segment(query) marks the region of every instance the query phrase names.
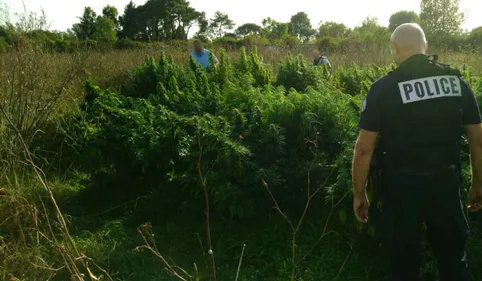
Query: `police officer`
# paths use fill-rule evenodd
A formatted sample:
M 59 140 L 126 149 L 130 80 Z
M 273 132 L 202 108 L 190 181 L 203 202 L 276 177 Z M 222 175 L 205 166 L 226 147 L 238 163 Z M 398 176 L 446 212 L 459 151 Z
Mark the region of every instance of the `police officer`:
M 437 57 L 425 55 L 427 44 L 423 30 L 416 24 L 403 24 L 394 31 L 391 38 L 392 51 L 399 67 L 374 83 L 363 103 L 359 126 L 360 130 L 355 147 L 353 163 L 354 212 L 359 221 L 367 223 L 370 205 L 365 188 L 372 158 L 375 150 L 377 165 L 381 165 L 381 221 L 382 239 L 390 271 L 390 281 L 410 281 L 419 280 L 421 246 L 423 223 L 427 229 L 429 242 L 439 264 L 440 281 L 469 281 L 469 275 L 465 249 L 469 229 L 460 197 L 460 159 L 461 133 L 466 132 L 471 152 L 472 180 L 468 208 L 474 212 L 482 207 L 482 131 L 480 111 L 473 93 L 459 71 L 437 62 Z

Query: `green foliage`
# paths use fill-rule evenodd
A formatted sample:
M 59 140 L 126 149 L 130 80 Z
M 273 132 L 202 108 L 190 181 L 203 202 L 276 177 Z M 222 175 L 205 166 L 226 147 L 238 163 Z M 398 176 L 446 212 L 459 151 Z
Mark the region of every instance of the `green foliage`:
M 372 83 L 376 81 L 379 78 L 385 75 L 393 68 L 396 66 L 394 65 L 387 67 L 378 67 L 374 65 L 370 65 L 366 67 L 362 68 L 355 64 L 351 67 L 346 69 L 340 68 L 336 70 L 336 74 L 338 86 L 343 92 L 353 96 L 362 95 L 366 95 Z
M 171 190 L 168 186 L 180 186 L 190 197 L 194 197 L 199 187 L 199 171 L 207 179 L 209 193 L 217 213 L 240 217 L 248 217 L 271 206 L 261 185 L 262 180 L 266 181 L 280 202 L 292 202 L 289 211 L 296 211 L 303 206 L 305 184 L 308 171 L 312 174 L 310 181 L 315 186 L 320 186 L 337 166 L 342 152 L 352 145 L 352 126 L 346 124 L 355 124 L 356 115 L 350 96 L 334 89 L 339 78 L 326 77 L 321 68 L 308 65 L 303 57 L 287 57 L 280 64 L 277 77 L 277 84 L 285 87 L 275 87 L 271 68 L 262 62 L 255 50 L 249 55 L 242 49 L 238 62 L 231 62 L 221 51 L 219 67 L 205 70 L 191 60 L 189 69 L 184 68 L 162 55 L 158 62 L 149 57 L 145 63 L 134 70 L 129 81 L 120 94 L 101 89 L 88 82 L 83 107 L 83 117 L 77 127 L 77 133 L 83 135 L 84 144 L 76 164 L 87 172 L 115 180 L 126 185 L 124 189 L 117 185 L 117 195 L 145 192 L 163 182 L 171 182 L 159 192 L 173 194 L 181 191 Z M 139 186 L 134 192 L 130 185 Z M 334 183 L 339 182 L 334 178 L 328 181 Z M 353 78 L 366 79 L 364 75 Z M 90 163 L 93 158 L 97 159 L 94 164 Z M 343 182 L 344 189 L 347 181 L 347 177 Z
M 252 35 L 259 36 L 261 31 L 261 26 L 258 25 L 253 23 L 247 23 L 240 26 L 236 29 L 236 34 L 243 36 Z
M 98 186 L 106 192 L 107 186 L 115 186 L 117 190 L 110 196 L 139 196 L 153 191 L 166 200 L 181 200 L 189 203 L 191 208 L 201 211 L 203 202 L 197 197 L 201 181 L 205 180 L 213 212 L 224 218 L 250 218 L 261 212 L 266 212 L 273 206 L 261 184 L 265 181 L 286 214 L 296 214 L 303 210 L 308 186 L 322 188 L 317 197 L 328 202 L 341 200 L 351 193 L 351 157 L 357 132 L 358 113 L 362 100 L 375 80 L 389 72 L 393 66 L 381 67 L 375 66 L 340 68 L 331 74 L 321 67 L 314 67 L 301 56 L 283 58 L 278 67 L 275 81 L 271 68 L 262 62 L 255 50 L 249 54 L 242 48 L 238 60 L 233 61 L 221 50 L 219 67 L 205 70 L 191 59 L 187 68 L 172 62 L 171 58 L 162 55 L 157 62 L 152 57 L 134 70 L 119 94 L 88 83 L 81 116 L 77 119 L 73 134 L 81 141 L 74 163 L 75 167 L 104 181 Z M 374 225 L 362 227 L 353 221 L 350 200 L 343 200 L 335 212 L 339 224 L 348 229 L 362 231 L 373 237 L 378 236 Z M 482 87 L 481 79 L 473 76 L 465 69 L 464 74 L 477 92 Z
M 123 50 L 124 49 L 133 49 L 140 48 L 144 45 L 141 42 L 133 41 L 127 38 L 125 39 L 121 39 L 116 41 L 114 47 L 117 49 Z
M 119 38 L 128 38 L 132 40 L 147 41 L 159 41 L 182 40 L 186 40 L 188 31 L 194 24 L 198 25 L 201 33 L 205 33 L 207 26 L 207 22 L 204 13 L 196 10 L 190 6 L 190 3 L 184 0 L 148 0 L 145 4 L 137 6 L 131 1 L 126 5 L 123 15 L 119 17 L 119 23 L 122 28 Z
M 121 26 L 121 30 L 119 34 L 119 39 L 128 39 L 133 40 L 137 39 L 137 35 L 140 28 L 141 28 L 140 23 L 140 18 L 139 20 L 135 4 L 131 0 L 126 6 L 124 10 L 124 14 L 119 17 L 119 25 Z
M 233 37 L 225 36 L 221 38 L 217 38 L 212 41 L 212 43 L 224 49 L 235 50 L 237 50 L 243 46 L 244 40 L 238 40 L 240 39 Z
M 9 47 L 7 43 L 5 38 L 4 37 L 0 37 L 0 53 L 3 53 L 7 51 Z
M 269 44 L 270 43 L 269 39 L 262 37 L 257 37 L 253 35 L 248 35 L 244 37 L 243 36 L 242 42 L 243 40 L 243 46 L 264 46 Z
M 390 34 L 387 28 L 379 25 L 376 18 L 366 18 L 363 22 L 361 26 L 355 28 L 350 35 L 350 37 L 360 44 L 360 47 L 373 49 L 375 47 L 381 49 L 386 49 L 387 43 L 389 40 Z
M 234 24 L 227 14 L 217 12 L 212 19 L 207 19 L 205 12 L 200 12 L 191 7 L 187 0 L 148 0 L 144 5 L 136 5 L 130 0 L 120 17 L 116 8 L 109 5 L 104 7 L 100 17 L 91 7 L 85 7 L 79 22 L 74 24 L 68 32 L 47 32 L 45 26 L 47 21 L 43 17 L 37 18 L 39 23 L 31 22 L 36 16 L 22 15 L 22 24 L 12 25 L 7 21 L 0 25 L 0 37 L 4 38 L 2 50 L 12 50 L 19 38 L 19 30 L 27 28 L 29 32 L 41 32 L 50 33 L 42 42 L 45 47 L 58 52 L 69 52 L 86 47 L 90 50 L 94 48 L 104 49 L 106 45 L 122 49 L 142 48 L 152 43 L 167 44 L 174 42 L 187 41 L 188 33 L 197 26 L 196 37 L 211 38 L 214 44 L 226 49 L 237 50 L 241 47 L 275 45 L 290 49 L 302 43 L 313 43 L 312 39 L 316 37 L 316 44 L 321 50 L 344 53 L 356 50 L 372 50 L 376 53 L 386 51 L 389 32 L 399 25 L 406 22 L 420 22 L 425 29 L 431 46 L 435 46 L 440 49 L 461 50 L 480 46 L 476 29 L 471 33 L 461 33 L 458 22 L 464 17 L 459 13 L 450 12 L 459 6 L 452 0 L 427 0 L 422 3 L 424 20 L 420 20 L 418 15 L 411 11 L 399 11 L 390 17 L 389 28 L 379 25 L 376 19 L 368 18 L 360 25 L 351 30 L 341 23 L 331 22 L 322 22 L 317 30 L 313 29 L 310 20 L 305 12 L 299 12 L 291 17 L 290 22 L 281 22 L 269 17 L 262 20 L 262 26 L 252 23 L 242 24 L 233 31 Z M 440 1 L 448 1 L 442 7 L 451 13 L 450 17 L 438 7 Z M 135 43 L 131 42 L 141 42 L 146 44 Z
M 105 17 L 109 18 L 116 26 L 118 22 L 118 18 L 119 14 L 117 8 L 113 6 L 107 5 L 109 6 L 104 7 L 102 11 L 102 15 Z
M 477 28 L 476 28 L 471 31 L 466 41 L 474 47 L 480 48 L 481 45 L 482 47 L 482 26 Z
M 288 89 L 292 88 L 298 91 L 305 91 L 310 86 L 320 88 L 323 82 L 323 74 L 320 70 L 320 68 L 316 67 L 311 64 L 307 63 L 306 59 L 301 55 L 294 57 L 290 54 L 280 62 L 278 67 L 277 80 L 278 85 L 281 85 Z
M 329 51 L 332 52 L 339 50 L 340 50 L 340 43 L 341 43 L 340 39 L 332 37 L 322 37 L 317 39 L 317 46 L 320 51 L 323 52 Z
M 223 37 L 226 33 L 228 31 L 232 30 L 234 26 L 234 22 L 230 19 L 228 15 L 217 11 L 214 16 L 214 18 L 210 21 L 209 25 L 208 30 L 210 34 L 213 38 L 218 38 Z
M 310 20 L 307 14 L 303 12 L 298 12 L 298 13 L 292 16 L 289 25 L 289 32 L 293 35 L 297 37 L 304 42 L 307 42 L 314 34 L 315 36 L 316 31 L 312 29 L 311 21 Z
M 421 24 L 429 40 L 442 36 L 443 37 L 460 34 L 461 28 L 464 18 L 464 14 L 459 11 L 459 0 L 421 0 L 421 11 L 420 16 Z
M 282 23 L 275 20 L 269 17 L 264 19 L 263 18 L 262 25 L 263 27 L 261 31 L 261 34 L 265 37 L 271 40 L 279 38 L 281 38 L 284 36 L 288 35 L 288 33 L 289 27 L 287 23 Z
M 271 65 L 265 64 L 262 60 L 258 55 L 255 48 L 248 58 L 244 48 L 242 48 L 240 52 L 240 60 L 237 68 L 239 71 L 238 73 L 239 77 L 246 76 L 247 73 L 249 78 L 255 79 L 253 81 L 253 85 L 260 87 L 272 84 L 274 79 Z
M 418 14 L 416 12 L 412 11 L 407 11 L 403 10 L 392 14 L 389 20 L 389 25 L 388 29 L 392 32 L 399 26 L 402 24 L 407 23 L 418 23 L 420 22 L 420 18 Z
M 191 59 L 187 65 L 174 63 L 172 58 L 163 54 L 157 60 L 150 57 L 126 76 L 118 92 L 101 88 L 89 81 L 85 86 L 85 95 L 79 112 L 73 110 L 64 126 L 54 131 L 68 141 L 50 147 L 62 147 L 61 167 L 67 167 L 82 175 L 82 186 L 89 186 L 86 190 L 70 192 L 61 206 L 62 211 L 68 211 L 74 240 L 81 251 L 114 274 L 114 280 L 170 280 L 149 253 L 135 253 L 131 250 L 141 243 L 133 227 L 148 220 L 156 224 L 155 238 L 161 253 L 189 271 L 194 261 L 204 271 L 202 250 L 194 234 L 202 228 L 204 206 L 199 194 L 202 182 L 206 183 L 210 202 L 219 280 L 230 280 L 237 265 L 232 253 L 247 241 L 247 252 L 243 262 L 240 280 L 286 280 L 291 273 L 290 229 L 272 208 L 273 204 L 261 181 L 267 182 L 281 209 L 295 224 L 305 206 L 307 189 L 317 190 L 295 246 L 296 255 L 307 253 L 327 226 L 328 232 L 307 259 L 301 261 L 296 270 L 297 280 L 347 280 L 355 276 L 361 280 L 381 280 L 373 275 L 383 263 L 373 265 L 377 251 L 377 228 L 371 223 L 365 227 L 355 222 L 351 204 L 351 159 L 356 136 L 359 107 L 372 82 L 388 72 L 392 68 L 374 66 L 339 68 L 332 73 L 321 67 L 314 67 L 300 56 L 282 58 L 275 74 L 272 64 L 266 64 L 254 48 L 249 52 L 242 48 L 237 59 L 219 51 L 219 67 L 205 70 Z M 0 269 L 21 276 L 26 268 L 35 269 L 22 277 L 34 280 L 47 280 L 52 272 L 34 268 L 41 258 L 53 268 L 61 268 L 61 257 L 53 257 L 57 244 L 38 242 L 38 232 L 25 242 L 32 245 L 24 249 L 15 244 L 20 238 L 12 235 L 11 226 L 3 231 L 8 242 L 13 237 L 15 242 L 0 252 L 6 261 Z M 3 205 L 6 217 L 18 217 L 37 208 L 23 207 L 21 201 Z M 463 73 L 480 98 L 482 79 L 474 75 L 469 68 L 463 68 Z M 68 280 L 67 269 L 61 269 L 53 280 Z M 464 155 L 464 180 L 469 181 L 468 156 Z M 94 215 L 77 214 L 69 208 L 81 208 Z M 38 220 L 33 220 L 24 230 L 29 232 L 36 227 Z M 191 219 L 186 221 L 179 214 L 187 211 Z M 163 218 L 172 218 L 175 223 L 166 223 Z M 472 276 L 478 281 L 480 269 Z M 480 243 L 472 242 L 471 246 L 480 248 Z M 25 256 L 10 255 L 12 250 Z M 126 216 L 125 221 L 118 220 L 118 216 Z M 85 193 L 91 196 L 79 201 Z M 9 201 L 0 195 L 3 204 Z M 210 279 L 202 274 L 201 281 Z M 41 160 L 46 153 L 36 155 Z M 107 216 L 111 222 L 102 221 Z M 357 230 L 367 235 L 358 235 Z
M 94 31 L 92 35 L 92 38 L 102 45 L 111 45 L 116 41 L 117 37 L 116 31 L 115 28 L 115 22 L 110 18 L 106 16 L 99 16 L 96 21 L 94 27 Z
M 74 24 L 73 29 L 73 30 L 78 38 L 83 41 L 87 40 L 92 39 L 95 29 L 95 24 L 97 17 L 96 13 L 89 7 L 85 7 L 84 10 L 82 17 L 80 19 L 80 23 L 76 24 Z
M 349 34 L 349 30 L 345 25 L 341 23 L 331 22 L 322 22 L 319 27 L 318 32 L 318 37 L 324 37 L 341 38 L 345 37 Z

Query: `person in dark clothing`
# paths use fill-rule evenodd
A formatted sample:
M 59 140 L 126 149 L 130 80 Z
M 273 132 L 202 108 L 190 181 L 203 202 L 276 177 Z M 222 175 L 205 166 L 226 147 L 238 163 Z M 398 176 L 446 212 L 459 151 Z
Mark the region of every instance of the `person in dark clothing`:
M 472 184 L 469 194 L 468 208 L 473 211 L 481 210 L 482 203 L 482 132 L 481 117 L 475 96 L 459 71 L 438 62 L 436 56 L 426 56 L 427 43 L 423 30 L 416 24 L 403 24 L 394 31 L 391 38 L 392 52 L 395 56 L 398 68 L 375 82 L 363 102 L 359 124 L 360 130 L 354 152 L 352 169 L 354 196 L 354 213 L 360 222 L 367 223 L 370 205 L 365 187 L 374 155 L 380 174 L 378 193 L 381 202 L 380 221 L 383 248 L 389 263 L 390 281 L 419 281 L 421 247 L 423 224 L 427 229 L 428 239 L 439 265 L 440 281 L 469 281 L 468 263 L 465 250 L 469 229 L 460 194 L 460 172 L 461 135 L 465 131 L 470 146 L 472 171 Z

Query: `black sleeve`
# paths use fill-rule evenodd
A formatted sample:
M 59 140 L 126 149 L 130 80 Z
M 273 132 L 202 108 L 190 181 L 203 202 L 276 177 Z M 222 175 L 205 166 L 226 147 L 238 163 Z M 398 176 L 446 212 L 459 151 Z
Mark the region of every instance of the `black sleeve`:
M 476 98 L 473 92 L 465 79 L 461 77 L 462 99 L 462 107 L 463 121 L 464 125 L 471 125 L 478 124 L 482 123 L 481 115 Z
M 379 98 L 381 89 L 380 83 L 380 79 L 372 85 L 362 105 L 361 115 L 359 123 L 359 127 L 365 130 L 375 132 L 379 132 L 381 127 L 381 111 Z

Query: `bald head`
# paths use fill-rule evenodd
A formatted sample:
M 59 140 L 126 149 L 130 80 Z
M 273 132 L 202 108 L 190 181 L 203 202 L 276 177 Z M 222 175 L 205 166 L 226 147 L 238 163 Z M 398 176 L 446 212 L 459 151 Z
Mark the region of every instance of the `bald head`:
M 391 42 L 398 60 L 400 62 L 413 55 L 418 54 L 425 54 L 428 46 L 424 31 L 422 29 L 418 24 L 412 23 L 407 23 L 399 26 L 395 29 L 391 37 Z

